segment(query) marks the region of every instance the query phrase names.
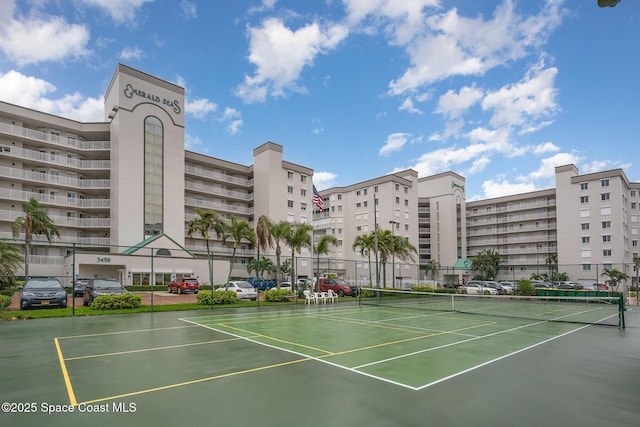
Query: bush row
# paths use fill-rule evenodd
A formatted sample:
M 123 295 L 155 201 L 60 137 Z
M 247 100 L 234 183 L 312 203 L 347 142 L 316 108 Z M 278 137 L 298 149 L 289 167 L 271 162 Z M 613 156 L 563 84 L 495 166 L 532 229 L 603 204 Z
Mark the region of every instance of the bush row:
M 295 295 L 292 290 L 288 290 L 282 289 L 279 290 L 275 288 L 267 291 L 264 294 L 265 301 L 270 302 L 282 302 L 287 301 Z
M 233 291 L 219 291 L 213 292 L 210 290 L 201 290 L 197 295 L 197 300 L 198 304 L 208 305 L 212 305 L 212 297 L 214 305 L 230 304 L 236 304 L 239 300 L 236 293 Z
M 129 293 L 118 295 L 102 295 L 95 298 L 91 304 L 91 308 L 101 310 L 122 309 L 139 307 L 142 301 L 142 297 L 143 296 Z
M 6 295 L 0 295 L 0 310 L 3 310 L 10 305 L 11 301 L 11 297 Z

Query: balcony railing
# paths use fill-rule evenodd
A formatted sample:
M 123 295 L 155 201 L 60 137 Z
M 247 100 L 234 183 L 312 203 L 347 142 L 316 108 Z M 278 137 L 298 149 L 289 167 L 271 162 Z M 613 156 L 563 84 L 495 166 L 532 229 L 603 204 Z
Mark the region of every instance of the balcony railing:
M 0 123 L 0 133 L 1 133 L 42 142 L 50 143 L 62 146 L 78 148 L 84 150 L 110 150 L 111 145 L 110 141 L 89 141 L 73 136 L 61 136 L 57 134 L 22 127 L 5 123 Z

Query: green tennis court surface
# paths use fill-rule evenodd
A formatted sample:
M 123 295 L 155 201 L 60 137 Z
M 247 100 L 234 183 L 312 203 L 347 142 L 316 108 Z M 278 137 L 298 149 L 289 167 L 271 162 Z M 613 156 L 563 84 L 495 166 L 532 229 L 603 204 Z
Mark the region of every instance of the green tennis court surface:
M 542 425 L 621 426 L 635 425 L 639 413 L 636 401 L 640 391 L 640 319 L 635 311 L 628 312 L 627 329 L 568 323 L 399 307 L 374 307 L 351 304 L 302 305 L 286 309 L 258 308 L 55 319 L 1 323 L 0 359 L 5 363 L 0 372 L 2 402 L 37 404 L 32 413 L 4 411 L 0 414 L 0 425 L 29 426 L 44 423 L 49 426 L 111 425 L 134 426 L 182 425 L 289 426 L 373 426 Z M 60 408 L 73 405 L 75 413 L 44 412 L 44 404 Z
M 275 313 L 196 317 L 183 320 L 227 335 L 317 361 L 338 368 L 365 375 L 411 389 L 418 390 L 443 380 L 496 361 L 563 335 L 576 329 L 576 325 L 556 324 L 550 325 L 546 322 L 521 320 L 453 313 L 427 313 L 397 308 L 355 307 L 341 308 L 322 306 L 313 313 Z

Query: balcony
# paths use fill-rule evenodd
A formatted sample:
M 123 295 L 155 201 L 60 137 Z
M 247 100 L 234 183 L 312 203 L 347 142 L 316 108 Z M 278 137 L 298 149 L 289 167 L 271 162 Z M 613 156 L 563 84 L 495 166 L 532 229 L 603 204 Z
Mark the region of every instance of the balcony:
M 7 178 L 13 181 L 21 181 L 33 183 L 35 182 L 44 184 L 48 184 L 80 190 L 93 189 L 110 189 L 110 179 L 91 179 L 71 178 L 53 174 L 34 171 L 30 171 L 22 169 L 10 167 L 0 167 L 0 178 Z
M 0 156 L 12 158 L 22 161 L 36 162 L 43 165 L 61 168 L 85 170 L 110 170 L 110 160 L 86 160 L 75 158 L 63 157 L 60 155 L 53 155 L 49 152 L 32 150 L 23 148 L 4 145 L 0 145 Z
M 202 183 L 198 183 L 189 181 L 185 181 L 185 189 L 200 193 L 214 195 L 218 195 L 225 198 L 242 200 L 243 201 L 249 201 L 253 200 L 253 194 L 237 191 L 229 190 L 225 188 L 222 188 L 211 185 L 207 185 Z M 195 198 L 191 200 L 196 200 Z
M 97 199 L 66 197 L 42 193 L 18 190 L 4 189 L 0 189 L 0 199 L 21 202 L 25 202 L 33 198 L 34 198 L 44 205 L 50 206 L 70 208 L 81 209 L 106 209 L 110 208 L 110 198 L 101 199 Z
M 31 129 L 5 123 L 0 123 L 0 134 L 9 135 L 29 140 L 53 144 L 62 147 L 71 147 L 78 148 L 82 150 L 93 150 L 106 151 L 110 150 L 111 145 L 110 141 L 89 141 L 73 136 L 62 137 L 59 135 L 38 130 Z
M 228 175 L 224 173 L 216 171 L 207 170 L 205 169 L 187 165 L 185 168 L 185 174 L 205 178 L 209 180 L 223 182 L 241 186 L 250 187 L 253 185 L 253 180 L 245 177 L 236 176 Z

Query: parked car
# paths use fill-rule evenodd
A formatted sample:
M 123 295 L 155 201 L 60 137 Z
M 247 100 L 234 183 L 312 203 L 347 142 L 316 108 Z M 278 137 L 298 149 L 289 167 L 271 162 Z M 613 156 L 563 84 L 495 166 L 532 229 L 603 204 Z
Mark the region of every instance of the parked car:
M 236 292 L 239 299 L 245 299 L 256 300 L 258 297 L 258 292 L 250 282 L 246 281 L 230 281 L 219 287 L 214 290 L 217 291 L 223 291 L 227 290 Z
M 196 277 L 186 276 L 179 276 L 174 280 L 169 283 L 168 290 L 169 293 L 175 292 L 181 294 L 191 292 L 197 294 L 200 289 L 200 285 Z
M 24 286 L 19 287 L 20 293 L 20 308 L 24 310 L 36 307 L 36 306 L 43 307 L 55 306 L 64 308 L 67 307 L 67 294 L 64 288 L 58 279 L 52 278 L 29 278 Z
M 341 279 L 319 278 L 318 281 L 319 290 L 322 292 L 326 292 L 330 289 L 332 290 L 341 297 L 346 296 L 351 296 L 356 297 L 358 294 L 358 288 Z
M 497 290 L 490 287 L 485 286 L 483 281 L 468 281 L 463 287 L 467 294 L 478 295 L 488 294 L 495 295 L 499 294 Z
M 121 283 L 117 279 L 101 278 L 92 278 L 86 285 L 83 294 L 83 306 L 89 306 L 96 297 L 103 295 L 118 295 L 126 293 L 128 292 Z
M 268 290 L 272 288 L 276 285 L 274 281 L 266 279 L 256 276 L 252 277 L 250 277 L 244 280 L 244 281 L 248 282 L 253 286 L 255 290 L 260 291 Z
M 296 282 L 297 289 L 303 290 L 306 289 L 310 289 L 313 287 L 314 281 L 311 279 L 298 279 Z
M 484 281 L 483 284 L 486 287 L 491 288 L 496 290 L 497 294 L 501 295 L 505 295 L 509 293 L 509 288 L 497 282 L 493 281 Z
M 77 278 L 74 285 L 74 295 L 75 297 L 79 297 L 83 296 L 83 293 L 86 286 L 90 279 L 91 278 Z
M 499 284 L 505 288 L 506 288 L 507 292 L 507 294 L 512 294 L 514 293 L 517 286 L 518 285 L 514 282 L 506 281 L 500 281 Z
M 583 285 L 579 283 L 575 282 L 562 282 L 557 285 L 558 290 L 559 289 L 565 289 L 574 290 L 583 289 Z
M 290 282 L 286 281 L 282 282 L 280 282 L 280 289 L 292 290 L 292 287 Z M 275 287 L 271 289 L 276 289 L 277 287 L 277 283 Z

